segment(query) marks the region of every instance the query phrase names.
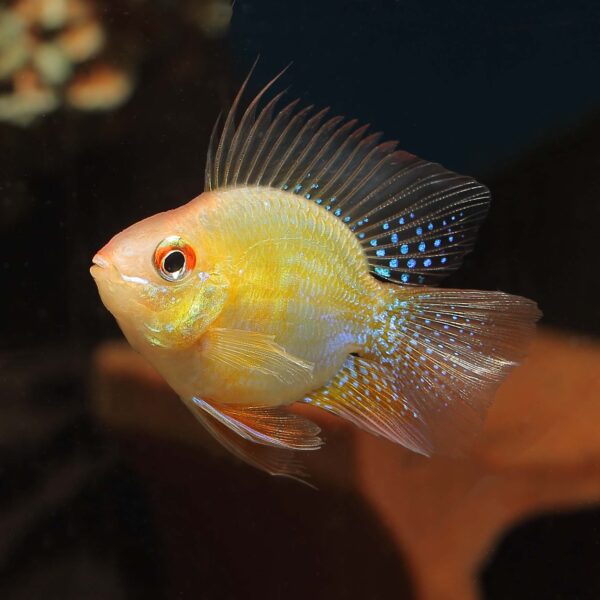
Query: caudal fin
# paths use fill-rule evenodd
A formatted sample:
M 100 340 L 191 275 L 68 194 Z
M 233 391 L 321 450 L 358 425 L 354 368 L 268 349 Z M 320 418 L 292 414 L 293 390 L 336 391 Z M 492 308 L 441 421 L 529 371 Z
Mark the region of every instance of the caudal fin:
M 427 455 L 437 452 L 453 455 L 461 454 L 468 446 L 479 429 L 496 390 L 507 374 L 524 356 L 540 312 L 534 302 L 524 298 L 499 292 L 423 288 L 403 289 L 389 286 L 390 301 L 387 309 L 375 317 L 371 338 L 363 356 L 348 358 L 344 366 L 327 387 L 312 394 L 305 400 L 350 420 L 364 429 Z

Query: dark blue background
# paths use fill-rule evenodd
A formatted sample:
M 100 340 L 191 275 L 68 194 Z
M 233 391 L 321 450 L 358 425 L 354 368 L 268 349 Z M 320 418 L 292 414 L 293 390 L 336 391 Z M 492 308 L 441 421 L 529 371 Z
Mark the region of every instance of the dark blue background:
M 463 172 L 495 173 L 545 138 L 578 124 L 600 106 L 600 2 L 555 0 L 451 1 L 336 0 L 299 2 L 276 0 L 239 0 L 235 3 L 231 39 L 239 78 L 248 71 L 258 53 L 261 57 L 254 82 L 256 88 L 292 60 L 294 64 L 284 83 L 292 83 L 290 95 L 300 95 L 318 106 L 331 105 L 336 112 L 368 122 L 391 138 L 398 139 L 406 150 Z

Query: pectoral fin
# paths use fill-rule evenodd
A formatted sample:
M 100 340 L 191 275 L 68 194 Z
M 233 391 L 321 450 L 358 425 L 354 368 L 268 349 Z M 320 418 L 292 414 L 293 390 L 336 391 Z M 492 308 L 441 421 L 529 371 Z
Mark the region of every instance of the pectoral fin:
M 205 353 L 211 360 L 224 365 L 233 370 L 241 370 L 256 371 L 270 375 L 286 383 L 311 380 L 313 364 L 303 360 L 289 353 L 281 346 L 275 342 L 274 336 L 264 334 L 252 331 L 220 328 L 213 328 L 205 334 Z

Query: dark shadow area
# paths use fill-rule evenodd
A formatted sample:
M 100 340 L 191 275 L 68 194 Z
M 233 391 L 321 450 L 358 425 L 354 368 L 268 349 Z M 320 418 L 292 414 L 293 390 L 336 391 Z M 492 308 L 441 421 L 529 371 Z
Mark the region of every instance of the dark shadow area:
M 492 191 L 493 199 L 490 215 L 482 227 L 474 252 L 467 257 L 465 266 L 447 280 L 447 286 L 499 289 L 536 299 L 544 314 L 544 323 L 592 334 L 600 335 L 600 308 L 595 300 L 598 283 L 594 275 L 598 268 L 596 245 L 592 240 L 597 239 L 596 224 L 600 219 L 600 117 L 581 122 L 567 133 L 556 136 L 513 163 L 511 167 L 490 177 L 485 181 Z
M 166 569 L 169 576 L 169 597 L 186 598 L 228 598 L 252 597 L 302 599 L 311 598 L 386 599 L 392 589 L 395 598 L 413 599 L 406 568 L 391 539 L 367 506 L 355 494 L 328 487 L 314 490 L 293 481 L 270 477 L 240 464 L 235 465 L 228 459 L 209 462 L 198 450 L 140 437 L 122 438 L 122 453 L 130 459 L 141 479 L 162 537 Z
M 483 569 L 480 578 L 484 600 L 592 600 L 600 597 L 600 511 L 596 507 L 559 515 L 555 514 L 534 518 L 514 528 L 505 535 Z
M 114 436 L 99 428 L 82 398 L 87 398 L 86 358 L 55 353 L 50 357 L 28 355 L 25 360 L 13 360 L 3 377 L 5 397 L 1 407 L 2 423 L 0 509 L 0 597 L 15 600 L 32 600 L 43 597 L 68 599 L 236 599 L 242 597 L 281 598 L 388 598 L 390 589 L 401 599 L 412 599 L 410 577 L 397 548 L 370 508 L 354 493 L 326 486 L 317 491 L 293 481 L 270 477 L 230 458 L 216 459 L 198 447 L 190 447 L 142 436 Z
M 2 484 L 0 491 L 0 597 L 23 600 L 45 597 L 77 600 L 81 598 L 165 598 L 165 583 L 161 565 L 161 549 L 144 494 L 134 474 L 125 468 L 113 445 L 97 427 L 80 399 L 86 396 L 84 363 L 76 356 L 56 356 L 52 359 L 35 357 L 33 370 L 16 361 L 11 364 L 11 375 L 3 378 L 5 396 L 2 405 L 2 442 L 0 449 Z M 23 386 L 24 368 L 28 368 L 28 386 Z M 31 413 L 35 413 L 40 421 L 31 422 Z

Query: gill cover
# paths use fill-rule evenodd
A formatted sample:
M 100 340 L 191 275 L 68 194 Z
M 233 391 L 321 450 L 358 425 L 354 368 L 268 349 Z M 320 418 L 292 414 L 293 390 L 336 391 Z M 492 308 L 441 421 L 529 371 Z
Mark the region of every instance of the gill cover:
M 154 307 L 146 324 L 146 338 L 152 345 L 165 348 L 183 348 L 191 346 L 207 329 L 220 313 L 227 299 L 229 281 L 222 275 L 217 273 L 193 272 L 186 281 L 180 284 L 174 283 L 148 289 L 145 294 L 146 300 L 150 301 Z

